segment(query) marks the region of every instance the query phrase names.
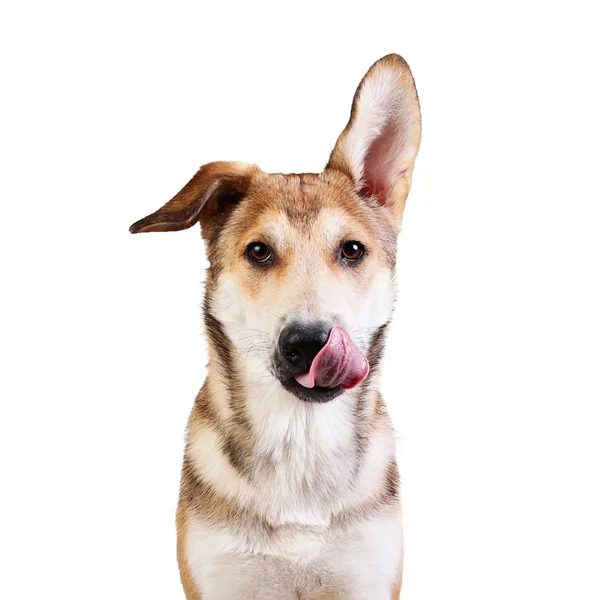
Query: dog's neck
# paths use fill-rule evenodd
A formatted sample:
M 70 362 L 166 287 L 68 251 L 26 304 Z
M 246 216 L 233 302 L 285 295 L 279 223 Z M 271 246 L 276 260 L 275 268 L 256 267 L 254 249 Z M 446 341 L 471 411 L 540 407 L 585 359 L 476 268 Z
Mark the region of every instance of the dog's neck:
M 328 403 L 318 404 L 303 402 L 270 381 L 247 387 L 244 399 L 245 411 L 241 414 L 230 408 L 221 413 L 228 415 L 224 440 L 220 447 L 224 463 L 231 467 L 236 479 L 248 482 L 240 491 L 240 500 L 259 510 L 272 525 L 292 523 L 314 526 L 329 526 L 334 515 L 341 515 L 346 509 L 366 502 L 385 478 L 393 452 L 393 439 L 389 422 L 378 393 L 372 389 L 348 392 Z M 222 407 L 231 403 L 230 391 L 219 376 L 215 377 L 214 371 L 209 374 L 207 385 L 212 397 Z

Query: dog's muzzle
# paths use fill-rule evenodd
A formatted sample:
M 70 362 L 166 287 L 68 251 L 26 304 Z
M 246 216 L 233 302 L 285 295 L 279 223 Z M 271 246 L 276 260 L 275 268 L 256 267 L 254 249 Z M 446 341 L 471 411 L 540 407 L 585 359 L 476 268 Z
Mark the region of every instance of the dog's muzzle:
M 369 368 L 367 359 L 354 343 L 347 332 L 340 326 L 331 326 L 324 322 L 303 323 L 293 322 L 284 327 L 279 336 L 275 359 L 275 369 L 278 377 L 285 388 L 303 400 L 317 402 L 326 402 L 338 396 L 345 390 L 351 389 L 363 381 L 368 374 Z

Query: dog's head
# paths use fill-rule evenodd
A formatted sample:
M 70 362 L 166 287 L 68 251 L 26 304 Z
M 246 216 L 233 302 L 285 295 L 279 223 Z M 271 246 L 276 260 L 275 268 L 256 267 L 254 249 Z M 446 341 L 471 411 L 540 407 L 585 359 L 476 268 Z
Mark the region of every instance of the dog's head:
M 306 401 L 327 401 L 362 382 L 368 375 L 368 362 L 391 315 L 394 298 L 394 271 L 396 243 L 420 139 L 420 110 L 414 82 L 407 64 L 397 55 L 388 55 L 374 64 L 360 83 L 353 102 L 350 120 L 338 140 L 323 174 L 266 174 L 254 165 L 231 162 L 205 164 L 174 198 L 154 213 L 132 225 L 132 233 L 181 230 L 200 222 L 210 262 L 205 309 L 209 329 L 218 329 L 221 340 L 216 342 L 243 363 L 247 384 L 275 377 L 287 391 Z

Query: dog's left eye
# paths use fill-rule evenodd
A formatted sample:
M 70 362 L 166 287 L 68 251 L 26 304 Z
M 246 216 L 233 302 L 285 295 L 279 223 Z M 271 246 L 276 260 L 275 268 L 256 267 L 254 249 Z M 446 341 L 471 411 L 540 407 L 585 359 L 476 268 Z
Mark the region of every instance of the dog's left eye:
M 344 243 L 341 249 L 341 254 L 343 259 L 349 262 L 356 262 L 362 258 L 365 252 L 365 246 L 360 242 L 352 240 Z
M 271 251 L 267 245 L 261 242 L 253 242 L 247 246 L 246 250 L 246 254 L 249 260 L 256 263 L 265 263 L 271 259 L 272 255 Z

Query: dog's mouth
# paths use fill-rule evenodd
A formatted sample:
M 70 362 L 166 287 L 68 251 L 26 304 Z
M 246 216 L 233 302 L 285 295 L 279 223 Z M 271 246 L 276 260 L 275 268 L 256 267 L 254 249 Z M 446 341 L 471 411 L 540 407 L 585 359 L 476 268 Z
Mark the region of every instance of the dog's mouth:
M 307 388 L 302 385 L 293 377 L 288 379 L 280 379 L 282 385 L 286 390 L 294 395 L 301 400 L 308 402 L 323 403 L 333 400 L 339 396 L 344 392 L 344 389 L 339 385 L 333 388 L 315 386 L 312 388 Z
M 361 383 L 368 376 L 369 366 L 366 357 L 354 343 L 347 332 L 342 327 L 336 326 L 329 331 L 325 343 L 319 344 L 320 348 L 309 363 L 305 363 L 308 369 L 299 372 L 295 369 L 290 370 L 290 361 L 288 356 L 287 369 L 279 369 L 279 378 L 284 388 L 303 400 L 313 402 L 327 402 L 339 396 L 346 390 L 352 389 Z M 282 361 L 278 364 L 281 368 Z

